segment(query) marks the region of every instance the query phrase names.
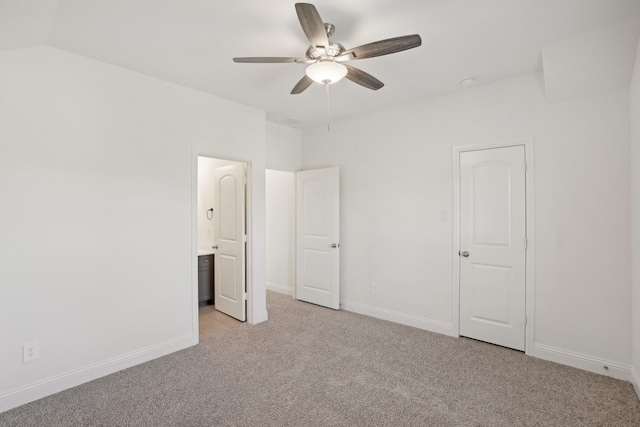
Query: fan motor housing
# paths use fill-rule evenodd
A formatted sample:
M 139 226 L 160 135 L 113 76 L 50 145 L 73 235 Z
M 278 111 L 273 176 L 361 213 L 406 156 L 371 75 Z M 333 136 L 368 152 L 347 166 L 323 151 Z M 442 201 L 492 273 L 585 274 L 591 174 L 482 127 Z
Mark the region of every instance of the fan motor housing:
M 326 59 L 335 57 L 339 55 L 346 50 L 341 44 L 337 43 L 330 43 L 327 48 L 318 48 L 314 46 L 309 47 L 306 52 L 306 57 L 313 60 L 318 59 Z
M 306 57 L 311 60 L 322 59 L 330 59 L 340 55 L 346 49 L 341 44 L 337 43 L 329 43 L 329 46 L 324 48 L 319 48 L 313 45 L 308 48 L 306 52 Z M 324 27 L 326 31 L 327 36 L 328 40 L 335 32 L 335 26 L 330 23 L 324 23 Z

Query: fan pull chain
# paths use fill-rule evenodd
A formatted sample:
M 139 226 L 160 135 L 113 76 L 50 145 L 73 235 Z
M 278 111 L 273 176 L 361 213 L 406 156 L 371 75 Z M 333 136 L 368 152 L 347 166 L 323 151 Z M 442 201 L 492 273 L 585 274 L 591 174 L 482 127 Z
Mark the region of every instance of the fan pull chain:
M 329 93 L 330 95 L 329 82 L 325 83 L 326 96 L 327 102 L 327 131 L 330 132 L 330 98 Z

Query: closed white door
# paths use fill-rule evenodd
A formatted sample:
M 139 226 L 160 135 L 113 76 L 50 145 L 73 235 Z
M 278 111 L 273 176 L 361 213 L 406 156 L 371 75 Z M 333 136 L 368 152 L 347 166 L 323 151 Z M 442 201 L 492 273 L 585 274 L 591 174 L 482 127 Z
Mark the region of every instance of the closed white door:
M 523 351 L 525 343 L 525 270 L 526 230 L 525 181 L 526 166 L 524 146 L 508 147 L 464 152 L 460 153 L 460 335 Z
M 215 308 L 220 311 L 242 321 L 246 321 L 245 262 L 245 246 L 246 242 L 245 227 L 245 189 L 244 172 L 245 166 L 242 162 L 218 168 L 214 170 L 215 182 L 215 240 L 217 248 L 214 255 L 214 291 L 215 295 L 214 300 Z
M 297 172 L 296 201 L 296 299 L 339 310 L 339 169 L 335 167 L 324 169 Z

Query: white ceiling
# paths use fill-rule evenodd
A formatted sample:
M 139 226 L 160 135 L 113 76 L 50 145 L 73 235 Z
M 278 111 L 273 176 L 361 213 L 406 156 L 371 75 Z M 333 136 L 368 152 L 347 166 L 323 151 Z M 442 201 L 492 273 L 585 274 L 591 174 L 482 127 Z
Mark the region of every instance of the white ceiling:
M 269 120 L 301 128 L 326 122 L 327 103 L 324 88 L 316 83 L 300 95 L 289 95 L 290 90 L 303 75 L 305 66 L 301 64 L 239 64 L 231 62 L 234 56 L 304 56 L 308 43 L 298 23 L 293 1 L 283 0 L 0 0 L 0 50 L 47 44 L 265 110 Z M 640 0 L 315 0 L 315 4 L 324 21 L 337 26 L 332 40 L 349 48 L 386 38 L 418 33 L 424 42 L 421 47 L 396 54 L 349 62 L 385 82 L 385 88 L 373 92 L 346 80 L 331 85 L 330 108 L 332 121 L 461 89 L 459 81 L 472 76 L 479 85 L 540 70 L 542 48 L 565 39 L 640 16 Z

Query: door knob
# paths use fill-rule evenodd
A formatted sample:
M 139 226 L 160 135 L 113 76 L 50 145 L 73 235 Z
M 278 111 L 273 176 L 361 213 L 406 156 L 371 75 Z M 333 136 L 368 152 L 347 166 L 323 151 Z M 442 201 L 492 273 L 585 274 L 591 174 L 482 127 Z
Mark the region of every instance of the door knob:
M 338 248 L 339 246 L 339 244 L 333 243 L 331 246 L 331 248 Z
M 469 257 L 469 255 L 470 255 L 468 251 L 463 251 L 462 254 L 463 257 Z
M 213 247 L 212 245 L 212 249 L 218 250 L 216 249 L 218 249 L 218 245 L 214 245 Z

